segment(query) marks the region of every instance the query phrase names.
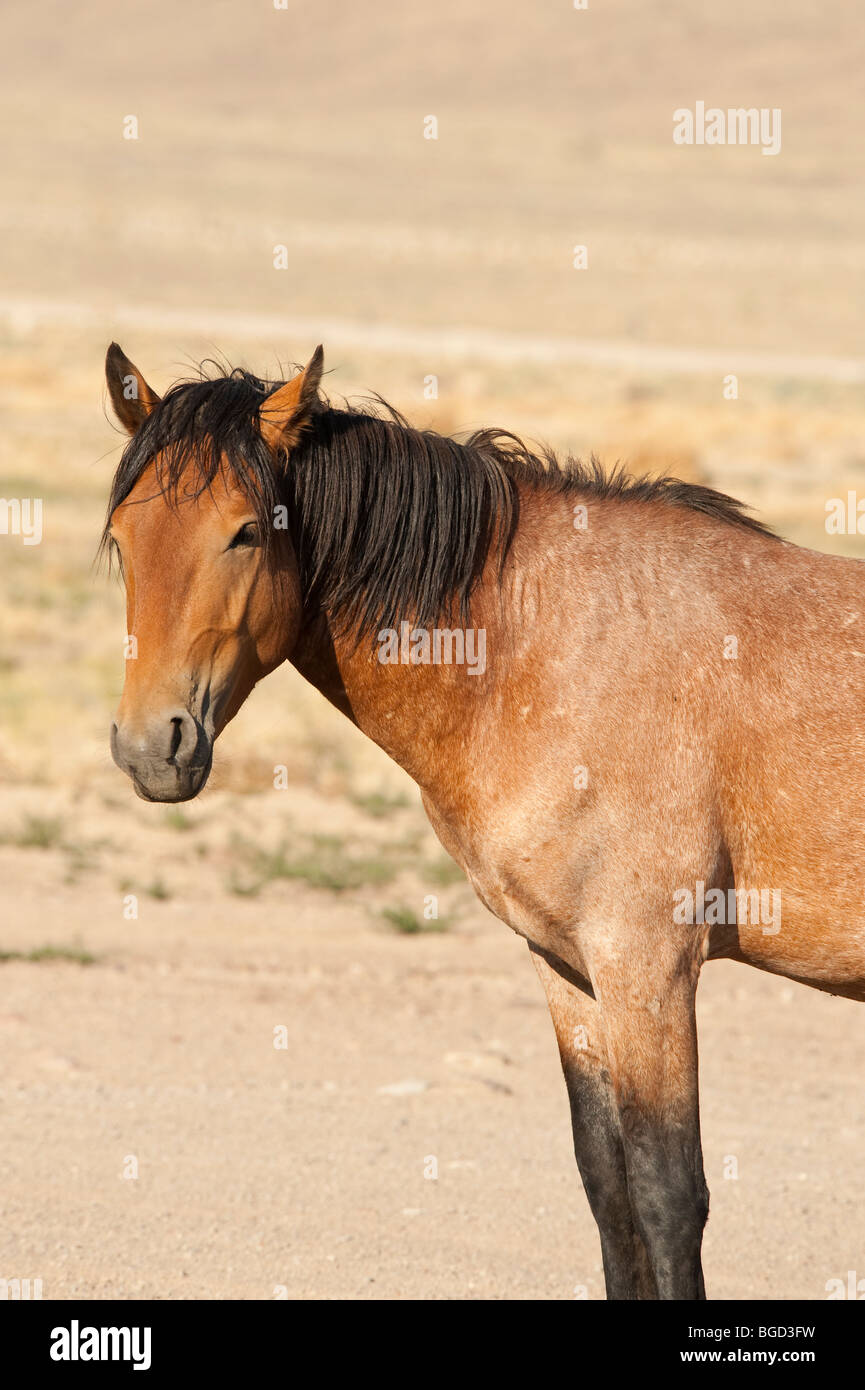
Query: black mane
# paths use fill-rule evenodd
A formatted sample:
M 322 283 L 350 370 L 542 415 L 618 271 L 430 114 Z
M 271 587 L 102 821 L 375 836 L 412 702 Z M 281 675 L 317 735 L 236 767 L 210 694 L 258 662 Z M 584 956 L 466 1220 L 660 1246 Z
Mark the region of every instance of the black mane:
M 451 611 L 467 620 L 470 598 L 488 556 L 496 551 L 503 562 L 518 519 L 520 486 L 557 493 L 662 503 L 688 508 L 771 537 L 772 531 L 746 513 L 743 504 L 715 490 L 669 478 L 631 478 L 622 467 L 607 473 L 594 458 L 588 466 L 570 458 L 561 464 L 551 452 L 531 453 L 515 435 L 494 430 L 476 431 L 462 443 L 432 431 L 415 429 L 380 397 L 365 408 L 337 408 L 322 402 L 300 444 L 276 463 L 258 428 L 260 406 L 283 382 L 266 382 L 240 368 L 173 385 L 126 446 L 113 482 L 101 548 L 110 549 L 109 522 L 116 507 L 126 499 L 146 467 L 158 457 L 157 486 L 174 500 L 209 489 L 224 463 L 249 498 L 269 548 L 275 507 L 286 507 L 289 532 L 297 554 L 305 603 L 321 605 L 338 627 L 363 635 L 411 618 L 418 626 L 431 626 Z

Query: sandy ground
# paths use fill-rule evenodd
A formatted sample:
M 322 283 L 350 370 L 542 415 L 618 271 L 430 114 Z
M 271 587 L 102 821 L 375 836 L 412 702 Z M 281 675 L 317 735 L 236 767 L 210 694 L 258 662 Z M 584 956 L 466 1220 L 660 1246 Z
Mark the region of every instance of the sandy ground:
M 123 595 L 91 565 L 119 440 L 104 416 L 101 358 L 115 335 L 160 390 L 209 352 L 270 372 L 325 342 L 333 394 L 377 388 L 418 421 L 457 431 L 495 422 L 574 451 L 716 484 L 745 499 L 795 541 L 865 556 L 865 537 L 825 534 L 825 501 L 865 486 L 861 397 L 865 219 L 861 158 L 863 28 L 858 4 L 838 3 L 829 22 L 805 0 L 740 8 L 617 0 L 588 8 L 443 0 L 434 11 L 381 0 L 374 23 L 356 6 L 241 7 L 240 0 L 148 5 L 145 22 L 123 23 L 107 0 L 10 12 L 0 47 L 0 176 L 0 497 L 42 497 L 46 531 L 39 547 L 0 535 L 0 1278 L 42 1278 L 45 1297 L 557 1298 L 603 1297 L 598 1240 L 577 1179 L 552 1027 L 525 945 L 487 915 L 435 842 L 410 783 L 287 669 L 268 678 L 221 741 L 211 786 L 181 813 L 139 803 L 109 760 L 106 731 L 122 682 Z M 706 967 L 699 997 L 704 1145 L 713 1206 L 704 1249 L 710 1297 L 823 1299 L 829 1279 L 865 1274 L 861 1179 L 865 1013 L 850 1004 L 725 963 Z M 784 151 L 675 149 L 670 113 L 697 100 L 784 107 Z M 574 244 L 589 246 L 589 272 L 572 269 Z M 439 141 L 422 140 L 426 114 L 439 116 Z M 128 113 L 140 119 L 139 141 L 121 138 Z M 728 371 L 740 377 L 735 401 L 721 392 Z M 289 270 L 274 269 L 273 246 L 287 247 Z M 421 916 L 428 895 L 439 897 L 438 921 Z M 288 768 L 288 789 L 273 789 L 274 765 Z
M 0 876 L 16 910 L 4 929 L 5 950 L 31 952 L 37 943 L 68 953 L 56 961 L 8 960 L 3 966 L 0 1026 L 4 1215 L 0 1265 L 11 1276 L 42 1278 L 45 1297 L 270 1298 L 281 1287 L 292 1298 L 603 1298 L 598 1242 L 570 1152 L 565 1094 L 545 1004 L 524 944 L 482 910 L 465 884 L 438 885 L 442 864 L 414 803 L 375 817 L 319 793 L 207 794 L 174 825 L 165 809 L 105 804 L 106 791 L 51 799 L 55 844 L 0 850 Z M 865 1131 L 861 1103 L 865 1037 L 856 1007 L 724 962 L 705 968 L 700 995 L 704 1145 L 713 1206 L 706 1239 L 707 1284 L 714 1298 L 824 1298 L 826 1281 L 861 1267 L 862 1231 L 858 1176 Z M 314 888 L 307 879 L 272 879 L 253 897 L 228 889 L 240 829 L 261 845 L 298 852 L 298 827 L 344 840 L 345 862 L 386 865 L 385 883 L 357 888 Z M 405 933 L 380 916 L 383 907 L 418 908 L 424 891 L 440 893 L 439 932 Z M 45 799 L 28 790 L 15 799 L 20 826 L 32 805 L 45 815 Z M 133 891 L 138 898 L 138 920 L 123 918 Z

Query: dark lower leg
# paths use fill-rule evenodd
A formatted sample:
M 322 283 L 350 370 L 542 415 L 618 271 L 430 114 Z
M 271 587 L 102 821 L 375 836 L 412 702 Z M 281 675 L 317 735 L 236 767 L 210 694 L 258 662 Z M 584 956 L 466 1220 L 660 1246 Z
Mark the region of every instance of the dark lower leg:
M 656 1299 L 657 1293 L 646 1250 L 635 1225 L 630 1202 L 622 1136 L 604 1048 L 598 1006 L 585 982 L 581 985 L 562 963 L 533 950 L 536 967 L 545 990 L 555 1028 L 569 1098 L 576 1160 L 591 1209 L 599 1229 L 607 1297 L 612 1300 Z
M 702 1236 L 708 1214 L 709 1196 L 704 1177 L 697 1123 L 669 1126 L 640 1114 L 638 1110 L 625 1109 L 622 1118 L 630 1199 L 635 1222 L 648 1252 L 660 1299 L 703 1300 L 705 1296 L 701 1259 Z
M 637 1300 L 656 1299 L 658 1294 L 644 1243 L 635 1225 L 630 1200 L 623 1143 L 609 1088 L 566 1067 L 565 1072 L 570 1102 L 576 1160 L 591 1209 L 599 1230 L 607 1296 L 608 1300 Z
M 603 1019 L 624 1152 L 631 1212 L 647 1252 L 660 1299 L 669 1300 L 705 1299 L 701 1259 L 702 1236 L 708 1213 L 708 1192 L 704 1177 L 699 1127 L 696 1025 L 694 1011 L 696 977 L 683 968 L 662 971 L 658 961 L 628 961 L 630 983 L 622 989 L 622 971 L 617 969 L 611 989 L 599 971 Z

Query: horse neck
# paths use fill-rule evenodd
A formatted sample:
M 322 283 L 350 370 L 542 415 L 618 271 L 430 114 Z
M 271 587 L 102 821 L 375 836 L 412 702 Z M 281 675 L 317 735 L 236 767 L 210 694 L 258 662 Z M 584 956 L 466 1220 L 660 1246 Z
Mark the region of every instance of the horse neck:
M 534 499 L 521 495 L 520 519 L 502 576 L 499 555 L 490 555 L 472 596 L 470 617 L 465 627 L 455 616 L 438 618 L 438 631 L 460 629 L 467 659 L 457 664 L 442 661 L 417 664 L 411 660 L 411 633 L 419 631 L 406 623 L 397 633 L 396 660 L 381 661 L 383 643 L 375 633 L 359 642 L 341 635 L 321 614 L 305 624 L 291 660 L 300 673 L 411 775 L 421 788 L 435 796 L 442 782 L 455 775 L 454 764 L 472 756 L 472 743 L 488 745 L 502 700 L 510 704 L 528 684 L 534 685 L 540 666 L 530 657 L 537 643 L 543 641 L 538 596 L 546 566 L 542 541 L 550 526 L 570 526 L 571 500 L 546 497 Z M 428 635 L 434 648 L 435 629 Z
M 379 635 L 366 636 L 360 643 L 333 630 L 324 615 L 305 626 L 291 660 L 300 673 L 415 779 L 422 789 L 433 791 L 447 760 L 443 755 L 448 747 L 467 740 L 490 696 L 491 683 L 504 679 L 505 665 L 500 638 L 506 635 L 506 614 L 495 573 L 482 579 L 474 596 L 469 627 L 460 627 L 458 620 L 441 619 L 437 633 L 460 630 L 466 657 L 460 664 L 437 662 L 418 664 L 412 661 L 412 635 L 420 631 L 407 622 L 399 625 L 390 644 L 394 659 L 380 660 L 386 644 Z M 496 672 L 492 673 L 485 653 L 496 650 Z M 427 630 L 432 654 L 435 650 L 436 630 Z M 438 650 L 450 649 L 442 640 Z

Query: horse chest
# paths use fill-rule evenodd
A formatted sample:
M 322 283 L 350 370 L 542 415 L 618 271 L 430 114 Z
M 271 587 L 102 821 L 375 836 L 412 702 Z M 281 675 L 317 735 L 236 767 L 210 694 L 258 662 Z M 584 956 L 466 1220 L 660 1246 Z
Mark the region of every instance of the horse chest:
M 464 871 L 478 897 L 492 913 L 519 934 L 536 944 L 549 948 L 558 931 L 570 921 L 573 913 L 573 871 L 563 852 L 561 836 L 534 835 L 503 828 L 491 821 L 487 828 L 479 832 L 446 816 L 425 795 L 424 806 L 431 824 L 443 846 Z

